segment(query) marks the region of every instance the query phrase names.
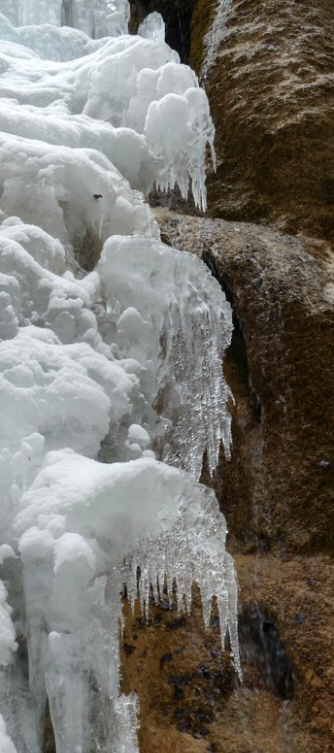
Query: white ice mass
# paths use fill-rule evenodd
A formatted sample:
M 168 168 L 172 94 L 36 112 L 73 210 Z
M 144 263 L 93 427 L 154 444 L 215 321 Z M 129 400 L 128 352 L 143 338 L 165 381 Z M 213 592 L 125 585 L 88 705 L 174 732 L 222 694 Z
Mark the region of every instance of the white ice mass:
M 190 610 L 192 581 L 200 584 L 205 625 L 209 622 L 212 597 L 217 595 L 222 641 L 228 629 L 235 666 L 239 668 L 236 622 L 236 586 L 232 560 L 225 552 L 225 523 L 213 493 L 197 483 L 205 450 L 210 470 L 216 467 L 221 439 L 228 456 L 230 439 L 227 403 L 229 392 L 222 375 L 221 360 L 232 334 L 231 311 L 218 284 L 198 258 L 161 244 L 157 225 L 143 197 L 155 183 L 166 190 L 177 182 L 185 197 L 190 183 L 196 203 L 205 208 L 205 149 L 215 136 L 207 100 L 194 74 L 163 41 L 163 21 L 157 13 L 148 18 L 135 37 L 127 34 L 129 7 L 126 0 L 0 0 L 0 496 L 0 753 L 42 753 L 46 703 L 50 710 L 57 753 L 136 753 L 137 698 L 120 695 L 119 631 L 122 618 L 120 593 L 125 583 L 132 605 L 137 597 L 137 572 L 142 609 L 148 615 L 150 588 L 157 599 L 166 580 L 170 593 L 176 580 L 179 609 Z

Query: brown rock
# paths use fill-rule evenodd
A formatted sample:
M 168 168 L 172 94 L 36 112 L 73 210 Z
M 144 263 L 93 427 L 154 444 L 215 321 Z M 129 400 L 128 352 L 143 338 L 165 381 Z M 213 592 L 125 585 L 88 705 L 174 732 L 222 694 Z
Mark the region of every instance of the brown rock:
M 334 422 L 334 358 L 332 345 L 334 333 L 333 272 L 331 249 L 320 241 L 296 239 L 258 226 L 183 216 L 157 212 L 164 239 L 182 250 L 196 251 L 209 265 L 233 302 L 236 326 L 234 338 L 225 363 L 226 374 L 236 401 L 231 407 L 233 444 L 231 463 L 223 458 L 214 483 L 233 536 L 245 545 L 257 541 L 260 548 L 309 553 L 316 550 L 332 551 L 334 540 L 333 510 L 334 506 L 334 443 L 331 428 Z
M 141 655 L 124 656 L 123 669 L 124 690 L 137 689 L 141 706 L 140 744 L 142 753 L 157 753 L 161 747 L 168 752 L 263 753 L 332 753 L 334 746 L 334 675 L 332 655 L 334 640 L 333 614 L 334 568 L 331 556 L 333 543 L 333 448 L 330 428 L 333 422 L 333 274 L 331 250 L 325 243 L 312 239 L 296 239 L 259 226 L 184 216 L 156 210 L 164 242 L 202 256 L 224 286 L 234 306 L 236 331 L 224 368 L 236 400 L 232 412 L 233 447 L 232 460 L 228 464 L 223 457 L 213 483 L 219 495 L 230 532 L 229 547 L 233 552 L 240 588 L 239 601 L 243 683 L 240 687 L 228 664 L 228 655 L 220 652 L 217 619 L 214 613 L 209 634 L 203 630 L 200 601 L 197 594 L 192 616 L 183 618 L 167 610 L 154 609 L 151 624 L 138 630 L 137 648 Z M 128 613 L 126 630 L 129 638 L 135 626 Z M 173 631 L 167 627 L 171 622 L 179 627 Z
M 261 651 L 261 644 L 253 651 L 242 652 L 243 682 L 240 686 L 231 672 L 227 655 L 220 652 L 217 621 L 214 616 L 209 633 L 204 632 L 198 593 L 194 593 L 194 607 L 177 632 L 168 631 L 165 624 L 171 618 L 167 611 L 151 607 L 151 621 L 146 626 L 142 619 L 138 630 L 138 616 L 126 615 L 126 633 L 136 629 L 138 654 L 123 657 L 123 691 L 137 690 L 140 700 L 140 753 L 160 753 L 161 748 L 168 753 L 201 753 L 206 750 L 215 753 L 297 753 L 331 753 L 333 746 L 334 675 L 331 671 L 334 634 L 332 607 L 334 566 L 328 557 L 320 556 L 283 559 L 271 554 L 262 556 L 234 554 L 240 586 L 240 608 L 242 612 L 254 604 L 260 610 L 265 607 L 280 639 L 280 646 L 287 649 L 293 674 L 293 689 L 288 698 L 268 681 L 268 672 L 277 662 L 277 655 L 270 656 L 267 643 L 262 645 L 262 666 L 257 660 Z M 295 618 L 302 608 L 307 610 L 307 620 L 297 627 Z M 161 653 L 167 650 L 172 659 L 161 666 Z M 183 689 L 182 698 L 173 693 L 175 686 Z
M 334 239 L 334 4 L 328 0 L 255 0 L 231 0 L 230 8 L 223 16 L 224 29 L 217 57 L 208 74 L 205 84 L 217 133 L 216 144 L 218 159 L 218 173 L 210 175 L 208 186 L 210 215 L 231 219 L 273 223 L 292 234 L 300 230 L 322 238 Z M 212 25 L 217 1 L 199 0 L 193 19 L 190 63 L 200 76 L 206 54 L 204 36 Z

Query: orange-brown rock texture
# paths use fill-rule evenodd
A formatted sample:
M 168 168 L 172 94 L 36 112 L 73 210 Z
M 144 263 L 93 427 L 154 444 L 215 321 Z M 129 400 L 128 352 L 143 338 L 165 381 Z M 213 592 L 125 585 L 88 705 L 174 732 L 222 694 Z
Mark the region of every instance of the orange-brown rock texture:
M 217 55 L 204 81 L 217 131 L 216 145 L 219 170 L 209 178 L 209 212 L 211 216 L 250 221 L 274 223 L 291 234 L 301 230 L 316 236 L 334 240 L 334 3 L 329 0 L 225 0 L 226 9 L 221 18 L 221 41 L 216 51 Z M 218 5 L 217 0 L 199 0 L 194 14 L 190 63 L 200 76 L 205 67 L 205 33 L 209 31 Z
M 256 539 L 260 547 L 289 552 L 334 551 L 334 440 L 331 428 L 334 424 L 333 374 L 334 370 L 334 267 L 331 247 L 321 241 L 291 237 L 261 226 L 168 214 L 160 210 L 157 214 L 164 239 L 175 247 L 198 253 L 206 262 L 225 290 L 232 304 L 235 317 L 234 337 L 225 364 L 226 375 L 235 397 L 235 405 L 231 406 L 233 443 L 231 462 L 222 461 L 215 483 L 232 533 L 243 545 Z
M 333 442 L 334 396 L 333 387 L 334 267 L 331 247 L 323 241 L 290 237 L 267 227 L 194 217 L 156 210 L 163 241 L 201 256 L 224 287 L 233 305 L 236 326 L 231 348 L 225 357 L 224 368 L 236 402 L 231 404 L 233 444 L 231 461 L 226 462 L 223 456 L 213 482 L 203 474 L 203 480 L 214 485 L 229 527 L 228 549 L 233 553 L 239 581 L 240 636 L 244 682 L 239 686 L 228 664 L 228 657 L 220 652 L 215 617 L 209 634 L 204 634 L 198 598 L 191 618 L 184 618 L 165 608 L 154 610 L 149 626 L 128 616 L 124 645 L 123 677 L 125 690 L 137 689 L 141 704 L 141 752 L 156 753 L 162 745 L 166 751 L 233 753 L 331 753 L 334 749 L 334 668 L 332 654 L 334 642 L 333 605 L 334 588 L 333 539 Z
M 247 640 L 244 635 L 245 626 L 254 635 L 249 651 L 243 651 L 244 685 L 234 690 L 223 705 L 224 711 L 213 725 L 216 750 L 257 752 L 334 751 L 334 666 L 332 657 L 334 576 L 333 554 L 334 516 L 333 440 L 334 402 L 333 380 L 334 274 L 332 248 L 321 240 L 296 238 L 256 225 L 184 216 L 157 210 L 163 240 L 179 248 L 200 254 L 226 291 L 234 309 L 235 329 L 231 347 L 225 358 L 224 369 L 235 399 L 231 405 L 233 446 L 231 462 L 223 458 L 212 482 L 203 473 L 203 480 L 214 485 L 229 527 L 229 549 L 233 553 L 240 585 L 240 636 L 242 649 Z M 270 681 L 280 648 L 271 659 L 265 635 L 265 624 L 269 633 L 276 630 L 285 650 L 292 675 L 290 690 Z M 262 613 L 262 633 L 256 636 L 254 611 Z M 235 713 L 231 721 L 231 703 Z
M 334 350 L 334 1 L 328 0 L 190 0 L 185 4 L 192 19 L 190 34 L 190 61 L 206 88 L 216 129 L 217 173 L 210 170 L 208 184 L 209 219 L 156 209 L 163 241 L 201 256 L 221 283 L 233 307 L 235 327 L 232 344 L 224 360 L 224 370 L 235 399 L 231 403 L 233 447 L 230 462 L 222 456 L 213 480 L 203 468 L 202 481 L 214 486 L 229 527 L 228 548 L 233 554 L 239 581 L 239 631 L 244 680 L 240 685 L 230 665 L 227 646 L 221 653 L 215 613 L 208 634 L 204 632 L 198 593 L 191 617 L 183 617 L 163 603 L 152 610 L 149 624 L 127 614 L 123 646 L 123 690 L 138 690 L 141 707 L 140 753 L 205 753 L 333 753 L 334 749 L 334 439 Z M 169 35 L 177 18 L 182 26 L 181 0 L 160 0 L 133 0 L 138 15 L 154 10 L 164 13 Z
M 214 615 L 209 633 L 204 633 L 198 596 L 191 617 L 182 617 L 164 606 L 152 609 L 150 622 L 146 625 L 139 616 L 128 616 L 123 641 L 123 688 L 125 692 L 136 691 L 140 699 L 140 751 L 146 753 L 205 753 L 332 753 L 334 734 L 334 675 L 332 657 L 334 626 L 331 620 L 332 610 L 334 566 L 329 558 L 324 556 L 279 558 L 270 554 L 260 556 L 234 553 L 240 585 L 240 637 L 242 654 L 243 682 L 238 684 L 228 663 L 228 656 L 220 652 L 217 623 Z

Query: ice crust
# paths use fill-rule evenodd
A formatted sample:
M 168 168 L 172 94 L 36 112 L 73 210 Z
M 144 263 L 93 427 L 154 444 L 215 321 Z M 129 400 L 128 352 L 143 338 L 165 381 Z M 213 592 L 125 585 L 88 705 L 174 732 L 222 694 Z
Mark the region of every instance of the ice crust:
M 229 456 L 230 418 L 225 405 L 230 395 L 222 374 L 221 360 L 232 333 L 231 310 L 217 282 L 194 255 L 179 252 L 161 243 L 157 225 L 140 191 L 147 192 L 154 181 L 166 189 L 177 181 L 186 196 L 190 179 L 197 204 L 205 205 L 204 155 L 206 142 L 213 144 L 213 128 L 205 95 L 191 69 L 178 63 L 178 56 L 164 43 L 162 18 L 152 13 L 135 38 L 127 35 L 128 3 L 124 0 L 0 1 L 0 342 L 0 753 L 42 753 L 45 707 L 48 699 L 58 753 L 137 753 L 137 699 L 120 694 L 119 630 L 122 619 L 120 594 L 125 583 L 131 604 L 138 598 L 147 617 L 151 594 L 157 601 L 165 580 L 171 599 L 176 580 L 178 607 L 190 611 L 192 582 L 197 580 L 202 593 L 204 624 L 209 625 L 212 596 L 217 596 L 222 642 L 228 629 L 235 666 L 240 671 L 236 625 L 237 595 L 233 563 L 225 551 L 226 525 L 213 493 L 198 484 L 205 450 L 210 471 L 216 468 L 221 442 Z

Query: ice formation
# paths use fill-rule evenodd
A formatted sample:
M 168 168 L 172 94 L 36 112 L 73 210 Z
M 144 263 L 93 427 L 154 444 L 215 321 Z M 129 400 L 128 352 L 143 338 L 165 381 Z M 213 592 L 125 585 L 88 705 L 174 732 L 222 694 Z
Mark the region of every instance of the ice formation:
M 156 12 L 152 12 L 145 18 L 139 26 L 138 33 L 141 36 L 153 39 L 159 42 L 165 42 L 165 24 L 161 15 Z
M 232 6 L 231 0 L 217 0 L 213 21 L 209 30 L 204 39 L 206 49 L 206 53 L 201 72 L 201 83 L 204 87 L 210 71 L 219 53 L 220 46 L 224 38 L 226 21 Z
M 80 32 L 64 27 L 54 27 L 50 24 L 34 26 L 34 16 L 46 17 L 61 17 L 59 3 L 43 3 L 42 10 L 38 2 L 20 2 L 15 5 L 26 10 L 16 16 L 30 19 L 31 26 L 17 28 L 0 13 L 0 35 L 3 40 L 0 44 L 0 94 L 4 102 L 0 127 L 4 132 L 73 148 L 99 149 L 125 176 L 133 187 L 147 192 L 154 181 L 163 190 L 167 190 L 177 182 L 183 196 L 187 197 L 190 178 L 195 203 L 205 209 L 206 201 L 204 158 L 207 143 L 213 149 L 214 130 L 206 96 L 199 87 L 197 77 L 188 66 L 180 65 L 178 54 L 158 39 L 162 34 L 159 22 L 153 20 L 144 27 L 145 37 L 124 35 L 108 37 L 90 44 L 88 37 L 82 36 L 94 26 L 113 30 L 113 16 L 126 22 L 128 3 L 119 1 L 109 23 L 107 9 L 117 5 L 109 0 L 72 2 L 73 12 L 70 17 L 77 18 Z M 43 59 L 43 53 L 53 60 Z M 55 61 L 66 58 L 61 64 Z
M 140 191 L 147 191 L 154 180 L 165 188 L 177 181 L 185 195 L 190 178 L 197 203 L 205 203 L 204 149 L 214 136 L 206 98 L 194 75 L 164 43 L 161 18 L 150 17 L 137 38 L 127 35 L 128 3 L 124 0 L 18 0 L 12 3 L 0 0 L 0 266 L 0 494 L 0 753 L 42 753 L 45 710 L 48 701 L 58 753 L 136 753 L 137 698 L 120 695 L 119 626 L 122 620 L 120 592 L 126 583 L 131 604 L 136 600 L 140 570 L 139 597 L 147 615 L 151 588 L 156 599 L 165 581 L 170 592 L 176 579 L 179 608 L 190 610 L 192 581 L 201 587 L 204 622 L 208 624 L 213 594 L 217 596 L 222 641 L 228 629 L 235 665 L 239 668 L 236 622 L 236 586 L 232 561 L 225 551 L 225 523 L 212 492 L 197 483 L 205 450 L 211 471 L 216 467 L 221 439 L 229 453 L 228 389 L 222 376 L 221 357 L 231 338 L 231 311 L 218 284 L 197 257 L 171 249 L 160 242 L 158 228 Z

